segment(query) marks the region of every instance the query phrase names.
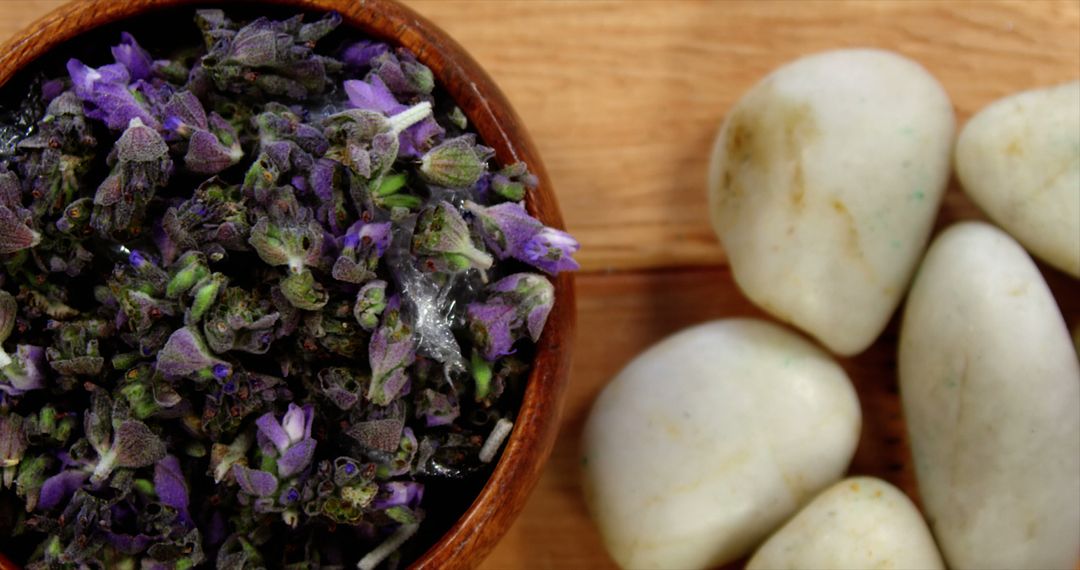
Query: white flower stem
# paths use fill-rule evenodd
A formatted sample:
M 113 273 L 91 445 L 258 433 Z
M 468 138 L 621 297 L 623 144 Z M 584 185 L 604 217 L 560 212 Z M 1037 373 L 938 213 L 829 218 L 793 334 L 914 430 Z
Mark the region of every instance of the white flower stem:
M 491 432 L 479 451 L 479 458 L 482 463 L 491 463 L 502 444 L 511 432 L 514 423 L 505 418 L 500 418 L 496 423 Z
M 113 469 L 116 459 L 116 455 L 114 451 L 110 450 L 101 456 L 91 476 L 90 480 L 92 484 L 99 484 L 107 478 Z
M 393 133 L 398 134 L 413 125 L 423 120 L 432 114 L 432 106 L 430 102 L 424 101 L 410 107 L 388 118 Z
M 417 532 L 419 524 L 408 524 L 400 527 L 389 537 L 382 543 L 363 557 L 357 564 L 358 570 L 373 570 L 384 560 Z

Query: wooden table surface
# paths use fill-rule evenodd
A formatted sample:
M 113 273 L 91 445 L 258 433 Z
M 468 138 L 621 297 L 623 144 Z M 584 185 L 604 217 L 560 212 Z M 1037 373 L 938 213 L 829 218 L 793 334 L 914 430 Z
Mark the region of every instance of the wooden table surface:
M 895 50 L 919 61 L 941 81 L 954 103 L 960 124 L 992 100 L 1026 89 L 1080 78 L 1080 5 L 1079 1 L 965 2 L 882 1 L 828 2 L 578 1 L 416 0 L 407 2 L 454 36 L 489 72 L 511 99 L 541 149 L 570 230 L 580 239 L 579 330 L 562 432 L 545 474 L 523 513 L 482 568 L 613 568 L 585 511 L 578 484 L 578 439 L 590 405 L 607 381 L 639 351 L 677 329 L 710 319 L 736 315 L 765 316 L 740 295 L 707 220 L 704 187 L 707 154 L 720 121 L 741 95 L 772 68 L 801 55 L 839 47 L 872 46 Z M 865 432 L 851 471 L 879 475 L 911 490 L 911 469 L 881 449 L 900 420 L 893 401 L 863 403 Z M 842 361 L 857 386 L 895 385 L 896 318 L 880 340 L 863 355 Z M 62 2 L 58 0 L 0 0 L 0 41 Z M 1072 327 L 1080 323 L 1080 284 L 1041 265 Z M 982 216 L 952 183 L 937 226 Z

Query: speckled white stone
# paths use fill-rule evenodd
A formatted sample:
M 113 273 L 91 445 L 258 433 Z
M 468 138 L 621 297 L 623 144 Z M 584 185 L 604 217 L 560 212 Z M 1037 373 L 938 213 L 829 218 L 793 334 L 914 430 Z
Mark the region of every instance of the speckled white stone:
M 944 570 L 944 565 L 927 525 L 914 505 L 906 495 L 885 481 L 870 477 L 853 477 L 837 483 L 819 495 L 761 546 L 747 565 L 745 570 Z
M 967 194 L 993 219 L 1036 256 L 1076 277 L 1080 277 L 1080 80 L 1054 87 L 1023 92 L 997 101 L 976 114 L 962 129 L 956 148 L 956 167 L 958 177 Z
M 1061 313 L 1035 264 L 1019 244 L 1004 232 L 986 223 L 965 223 L 948 228 L 931 246 L 907 301 L 899 346 L 900 387 L 922 501 L 929 522 L 950 569 L 1076 569 L 1080 547 L 1080 366 Z
M 907 288 L 914 269 L 924 249 L 949 176 L 955 122 L 951 103 L 941 85 L 920 65 L 896 53 L 853 48 L 804 57 L 778 69 L 754 86 L 729 113 L 718 135 L 710 167 L 708 190 L 713 225 L 729 257 L 737 284 L 753 302 L 780 319 L 801 328 L 838 354 L 851 355 L 865 350 L 883 330 Z
M 860 411 L 856 395 L 844 371 L 824 352 L 791 331 L 764 321 L 734 319 L 708 323 L 677 333 L 638 356 L 605 388 L 593 407 L 585 427 L 583 441 L 584 488 L 587 503 L 613 559 L 626 569 L 668 568 L 686 570 L 716 566 L 744 555 L 819 491 L 841 477 L 851 459 L 859 436 Z

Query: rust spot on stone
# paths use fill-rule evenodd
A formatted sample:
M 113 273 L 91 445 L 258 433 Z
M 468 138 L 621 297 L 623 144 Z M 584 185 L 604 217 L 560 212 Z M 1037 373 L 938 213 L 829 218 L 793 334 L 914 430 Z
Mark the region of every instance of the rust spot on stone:
M 1014 139 L 1005 147 L 1004 151 L 1005 155 L 1012 157 L 1020 157 L 1024 155 L 1024 149 L 1020 139 Z
M 794 170 L 792 177 L 792 191 L 790 195 L 791 199 L 792 205 L 797 211 L 801 211 L 805 205 L 805 198 L 806 190 L 804 172 L 801 157 L 795 161 Z

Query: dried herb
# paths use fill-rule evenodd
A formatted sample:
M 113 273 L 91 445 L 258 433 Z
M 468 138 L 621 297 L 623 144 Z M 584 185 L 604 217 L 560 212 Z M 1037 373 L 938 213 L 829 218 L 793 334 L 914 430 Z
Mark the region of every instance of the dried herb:
M 493 166 L 493 153 L 468 132 L 465 116 L 438 88 L 431 72 L 407 51 L 360 39 L 335 49 L 323 45 L 341 18 L 233 21 L 220 10 L 204 10 L 194 18 L 206 43 L 196 56 L 156 58 L 125 32 L 112 50 L 113 62 L 94 67 L 72 58 L 65 75 L 40 84 L 13 117 L 38 109 L 32 129 L 6 124 L 0 164 L 0 503 L 20 510 L 0 515 L 0 535 L 40 542 L 26 563 L 28 568 L 233 568 L 397 565 L 401 546 L 422 529 L 440 483 L 483 472 L 512 426 L 514 411 L 503 396 L 525 379 L 530 344 L 539 338 L 555 299 L 548 275 L 576 268 L 577 241 L 529 216 L 521 202 L 537 183 L 524 164 Z

